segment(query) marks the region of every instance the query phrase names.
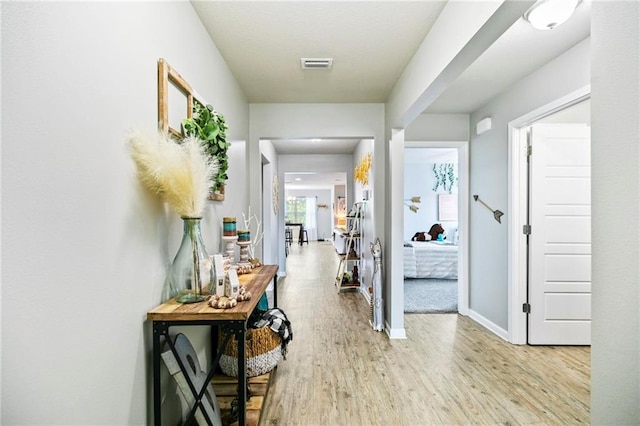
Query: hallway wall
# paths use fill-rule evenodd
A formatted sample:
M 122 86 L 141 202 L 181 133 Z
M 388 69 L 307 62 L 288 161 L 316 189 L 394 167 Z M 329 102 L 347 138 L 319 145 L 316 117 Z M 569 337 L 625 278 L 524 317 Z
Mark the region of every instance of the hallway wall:
M 133 127 L 154 131 L 157 125 L 157 59 L 163 57 L 209 102 L 227 118 L 229 141 L 248 141 L 248 103 L 189 2 L 2 2 L 2 365 L 2 424 L 92 424 L 143 425 L 151 422 L 151 330 L 145 314 L 160 302 L 166 267 L 176 253 L 182 234 L 182 221 L 138 184 L 133 164 L 125 148 L 125 134 Z M 240 215 L 247 203 L 233 181 L 223 203 L 209 203 L 202 224 L 205 244 L 215 251 L 223 215 Z M 180 415 L 179 397 L 165 376 L 167 422 L 175 423 Z M 229 171 L 244 170 L 244 142 L 233 143 Z M 204 339 L 192 333 L 194 346 Z
M 586 39 L 558 57 L 518 82 L 510 89 L 470 115 L 471 138 L 470 147 L 470 194 L 477 194 L 495 209 L 503 211 L 507 217 L 511 213 L 508 209 L 508 122 L 589 84 L 590 39 Z M 485 208 L 477 203 L 470 202 L 470 308 L 473 314 L 506 333 L 508 329 L 508 284 L 507 267 L 508 240 L 506 220 L 500 225 Z M 492 117 L 492 129 L 481 135 L 475 133 L 475 124 L 484 117 Z
M 592 8 L 592 201 L 592 334 L 591 424 L 637 424 L 640 420 L 640 290 L 639 281 L 640 237 L 640 175 L 638 167 L 640 160 L 640 5 L 636 2 L 594 2 Z M 621 231 L 612 239 L 609 229 L 612 223 Z

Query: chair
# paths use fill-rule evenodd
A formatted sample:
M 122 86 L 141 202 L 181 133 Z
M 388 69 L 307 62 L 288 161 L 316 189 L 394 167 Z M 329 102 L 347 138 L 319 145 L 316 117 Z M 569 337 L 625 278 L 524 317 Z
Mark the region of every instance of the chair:
M 289 253 L 289 249 L 292 243 L 292 233 L 291 229 L 288 227 L 286 228 L 285 229 L 285 257 L 287 257 Z
M 301 228 L 299 235 L 299 245 L 301 245 L 302 246 L 306 241 L 307 245 L 309 244 L 307 230 Z
M 285 230 L 285 243 L 289 245 L 289 246 L 291 245 L 293 240 L 292 237 L 292 231 L 290 227 L 286 227 Z

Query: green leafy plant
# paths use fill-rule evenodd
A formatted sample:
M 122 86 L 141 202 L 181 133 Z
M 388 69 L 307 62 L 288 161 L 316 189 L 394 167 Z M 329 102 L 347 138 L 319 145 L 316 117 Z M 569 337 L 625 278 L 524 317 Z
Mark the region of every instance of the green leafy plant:
M 229 166 L 227 153 L 230 143 L 226 141 L 226 131 L 228 127 L 226 124 L 224 116 L 214 110 L 213 106 L 208 104 L 205 106 L 194 100 L 193 113 L 193 117 L 184 119 L 182 123 L 182 133 L 186 136 L 195 136 L 202 140 L 206 154 L 212 159 L 216 160 L 219 168 L 217 173 L 212 180 L 211 192 L 220 191 L 228 178 L 227 171 Z
M 444 190 L 450 194 L 452 193 L 453 186 L 457 183 L 457 178 L 454 173 L 454 163 L 433 163 L 433 171 L 435 179 L 435 184 L 433 190 L 435 192 L 437 192 L 439 187 L 442 186 Z

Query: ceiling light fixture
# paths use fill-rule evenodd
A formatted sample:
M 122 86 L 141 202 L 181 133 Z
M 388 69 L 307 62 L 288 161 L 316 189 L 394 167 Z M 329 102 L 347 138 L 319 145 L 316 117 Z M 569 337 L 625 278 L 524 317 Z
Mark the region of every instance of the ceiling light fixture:
M 580 2 L 580 0 L 540 0 L 531 7 L 523 16 L 535 28 L 541 30 L 547 30 L 552 29 L 563 23 L 569 19 Z

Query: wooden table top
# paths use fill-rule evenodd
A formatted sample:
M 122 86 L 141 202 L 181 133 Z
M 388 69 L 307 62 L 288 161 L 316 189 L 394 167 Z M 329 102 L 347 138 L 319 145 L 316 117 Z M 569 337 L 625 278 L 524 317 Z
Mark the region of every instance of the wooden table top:
M 235 307 L 227 309 L 215 309 L 210 307 L 206 301 L 197 303 L 183 304 L 176 302 L 174 298 L 158 306 L 147 313 L 147 319 L 155 321 L 175 321 L 208 320 L 220 321 L 225 320 L 247 320 L 270 283 L 273 279 L 278 269 L 278 265 L 263 265 L 263 266 L 253 269 L 251 273 L 239 275 L 240 285 L 246 287 L 247 291 L 251 292 L 252 298 L 247 301 L 239 302 Z

